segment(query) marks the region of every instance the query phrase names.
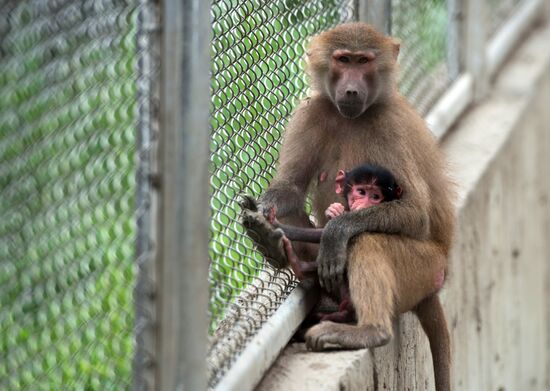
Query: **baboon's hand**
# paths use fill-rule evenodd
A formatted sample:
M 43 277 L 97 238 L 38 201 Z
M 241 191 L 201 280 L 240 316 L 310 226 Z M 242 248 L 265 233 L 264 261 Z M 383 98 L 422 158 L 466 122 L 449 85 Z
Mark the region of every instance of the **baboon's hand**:
M 240 204 L 241 209 L 241 220 L 249 236 L 256 245 L 259 251 L 265 256 L 268 263 L 278 269 L 285 267 L 288 263 L 282 240 L 284 234 L 282 230 L 274 227 L 270 222 L 266 216 L 272 216 L 273 212 L 267 210 L 257 203 L 255 199 L 247 195 L 242 195 Z

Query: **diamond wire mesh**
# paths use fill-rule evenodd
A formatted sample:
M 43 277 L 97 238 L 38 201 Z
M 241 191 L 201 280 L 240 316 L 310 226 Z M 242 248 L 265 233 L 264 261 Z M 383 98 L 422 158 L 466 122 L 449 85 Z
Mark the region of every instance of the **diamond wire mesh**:
M 506 21 L 523 1 L 521 0 L 488 0 L 487 8 L 488 28 L 488 32 L 489 36 L 494 35 L 497 31 Z
M 295 281 L 288 271 L 277 272 L 264 266 L 263 259 L 246 236 L 239 222 L 238 195 L 244 192 L 258 197 L 267 186 L 272 176 L 284 123 L 299 98 L 304 96 L 306 84 L 301 65 L 305 39 L 340 22 L 354 20 L 354 0 L 321 0 L 315 1 L 282 0 L 269 2 L 259 1 L 226 0 L 213 2 L 212 13 L 213 23 L 211 181 L 211 203 L 212 211 L 210 256 L 211 260 L 210 275 L 211 295 L 209 309 L 211 317 L 211 337 L 208 361 L 210 387 L 214 386 L 252 336 L 295 286 Z
M 106 0 L 84 1 L 56 0 L 2 1 L 0 8 L 0 390 L 27 389 L 127 389 L 131 385 L 132 331 L 134 322 L 133 299 L 135 230 L 134 226 L 136 89 L 135 80 L 135 38 L 137 6 L 135 1 Z
M 392 0 L 392 19 L 391 23 L 392 35 L 401 39 L 401 49 L 399 58 L 400 68 L 399 86 L 401 91 L 417 109 L 421 114 L 425 115 L 435 102 L 450 84 L 451 80 L 447 64 L 447 36 L 448 16 L 446 0 L 421 0 L 413 2 L 405 0 Z

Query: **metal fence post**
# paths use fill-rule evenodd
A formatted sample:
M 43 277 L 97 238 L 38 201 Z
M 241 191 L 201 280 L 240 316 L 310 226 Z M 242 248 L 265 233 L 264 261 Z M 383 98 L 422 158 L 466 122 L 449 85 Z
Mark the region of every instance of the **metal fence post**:
M 474 80 L 474 101 L 478 101 L 486 95 L 489 87 L 489 77 L 487 73 L 486 51 L 487 41 L 487 34 L 486 27 L 487 23 L 486 12 L 486 2 L 477 0 L 465 0 L 463 7 L 465 17 L 464 22 L 465 26 L 461 50 L 461 58 L 465 68 L 464 70 L 472 75 Z
M 133 368 L 133 389 L 137 391 L 155 390 L 157 342 L 156 332 L 157 318 L 157 301 L 156 288 L 158 284 L 156 267 L 158 246 L 157 245 L 158 231 L 159 195 L 150 179 L 159 171 L 158 152 L 159 116 L 160 36 L 160 13 L 159 4 L 154 0 L 140 0 L 140 7 L 137 25 L 138 29 L 137 40 L 138 59 L 137 98 L 138 115 L 137 148 L 138 160 L 136 205 L 137 225 L 136 257 L 137 269 L 137 277 L 134 294 L 136 312 L 134 329 L 135 345 Z
M 455 80 L 458 78 L 463 69 L 463 65 L 461 57 L 461 39 L 463 28 L 463 2 L 460 0 L 447 0 L 448 21 L 447 30 L 447 65 L 450 79 Z
M 357 12 L 359 21 L 366 22 L 376 27 L 380 31 L 386 34 L 391 34 L 391 0 L 358 0 L 357 7 L 358 8 Z
M 209 229 L 209 178 L 208 173 L 210 125 L 209 120 L 210 98 L 210 2 L 201 0 L 165 0 L 162 5 L 161 108 L 160 154 L 161 164 L 161 205 L 159 239 L 158 286 L 159 304 L 157 390 L 206 390 L 206 362 L 208 319 L 207 315 L 208 295 L 207 273 L 209 261 L 208 251 Z

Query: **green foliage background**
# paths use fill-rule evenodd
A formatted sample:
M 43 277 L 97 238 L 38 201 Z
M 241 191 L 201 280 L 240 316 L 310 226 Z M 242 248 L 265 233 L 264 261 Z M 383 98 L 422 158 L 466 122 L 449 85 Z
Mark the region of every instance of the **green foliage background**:
M 131 380 L 133 314 L 134 252 L 135 225 L 134 221 L 136 93 L 136 5 L 119 1 L 75 2 L 52 4 L 44 8 L 44 2 L 3 2 L 0 11 L 0 390 L 30 389 L 35 390 L 89 389 L 114 390 L 129 388 Z

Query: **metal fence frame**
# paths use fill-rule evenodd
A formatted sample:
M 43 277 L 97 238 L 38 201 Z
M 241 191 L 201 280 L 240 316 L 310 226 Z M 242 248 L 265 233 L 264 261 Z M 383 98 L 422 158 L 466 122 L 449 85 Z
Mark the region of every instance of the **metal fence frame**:
M 449 129 L 469 105 L 483 99 L 488 93 L 490 82 L 495 76 L 512 50 L 520 41 L 527 30 L 537 19 L 543 17 L 544 0 L 524 0 L 516 13 L 507 20 L 491 39 L 488 39 L 484 18 L 488 11 L 484 2 L 475 0 L 448 0 L 449 12 L 450 39 L 456 40 L 458 44 L 454 45 L 457 49 L 457 53 L 450 53 L 450 70 L 460 70 L 458 78 L 426 116 L 426 120 L 431 130 L 438 138 L 442 138 Z
M 210 62 L 210 2 L 202 0 L 168 0 L 163 3 L 163 17 L 160 118 L 161 122 L 160 153 L 161 161 L 160 184 L 161 202 L 159 235 L 158 290 L 159 299 L 158 352 L 159 361 L 158 374 L 158 390 L 173 390 L 177 389 L 198 390 L 205 388 L 207 325 L 208 290 L 207 285 L 209 226 L 209 185 L 208 174 L 209 152 L 209 137 L 210 77 L 204 66 Z
M 208 295 L 207 276 L 208 262 L 209 220 L 208 192 L 210 76 L 205 70 L 210 61 L 210 2 L 199 0 L 166 0 L 159 2 L 152 0 L 143 0 L 139 22 L 138 43 L 150 52 L 140 59 L 139 80 L 139 94 L 150 96 L 150 105 L 140 111 L 140 133 L 138 150 L 141 157 L 138 175 L 138 279 L 136 287 L 136 350 L 134 362 L 134 388 L 149 390 L 206 390 L 206 360 L 208 319 L 207 315 Z
M 140 268 L 136 293 L 136 358 L 134 362 L 134 388 L 170 390 L 177 389 L 206 390 L 205 362 L 208 324 L 207 314 L 208 222 L 208 199 L 209 77 L 205 66 L 210 60 L 209 2 L 197 0 L 163 0 L 160 6 L 153 0 L 142 0 L 144 13 L 140 21 L 141 43 L 153 51 L 161 46 L 160 82 L 142 85 L 139 91 L 151 97 L 151 107 L 143 111 L 152 117 L 141 118 L 141 128 L 152 128 L 157 120 L 159 125 L 158 146 L 154 132 L 142 130 L 139 151 L 150 157 L 140 169 L 140 205 L 148 210 L 140 220 L 139 239 L 138 254 Z M 455 81 L 425 118 L 436 137 L 441 138 L 468 106 L 488 94 L 489 83 L 526 30 L 537 18 L 544 4 L 543 0 L 525 0 L 517 11 L 489 41 L 483 25 L 485 4 L 476 0 L 448 0 L 449 18 L 449 47 L 457 49 L 448 54 L 448 67 Z M 266 323 L 218 384 L 217 389 L 253 389 L 286 344 L 311 307 L 311 287 L 302 283 Z M 359 19 L 372 22 L 386 32 L 391 32 L 391 0 L 357 0 Z M 153 56 L 141 64 L 143 74 L 155 66 Z M 160 101 L 159 107 L 155 107 L 157 96 Z M 163 21 L 160 33 L 159 20 Z

